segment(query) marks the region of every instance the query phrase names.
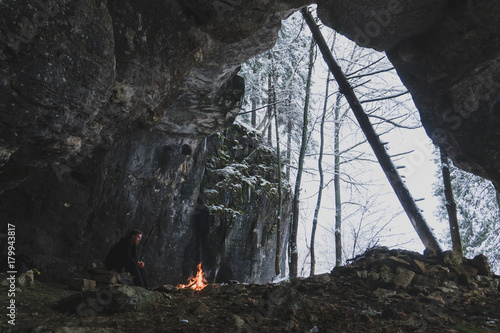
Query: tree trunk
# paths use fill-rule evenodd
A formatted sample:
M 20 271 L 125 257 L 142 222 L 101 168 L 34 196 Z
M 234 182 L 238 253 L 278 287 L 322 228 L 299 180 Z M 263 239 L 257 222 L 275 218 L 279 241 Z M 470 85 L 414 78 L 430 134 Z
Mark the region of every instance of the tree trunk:
M 257 106 L 257 102 L 255 97 L 254 96 L 251 100 L 251 105 L 252 109 L 251 116 L 251 124 L 253 128 L 256 128 L 257 126 L 257 114 L 256 110 Z
M 324 182 L 323 166 L 322 166 L 324 146 L 324 127 L 328 106 L 329 87 L 329 83 L 330 73 L 328 73 L 326 83 L 325 95 L 324 100 L 323 111 L 320 126 L 320 142 L 318 162 L 319 184 L 317 201 L 314 213 L 312 224 L 310 247 L 311 264 L 310 265 L 310 276 L 313 276 L 315 273 L 315 268 L 316 264 L 315 257 L 315 238 L 318 220 L 319 213 L 321 205 Z
M 307 8 L 303 8 L 302 13 L 317 43 L 330 70 L 336 79 L 340 90 L 345 96 L 357 120 L 376 156 L 378 161 L 382 168 L 401 204 L 422 242 L 427 249 L 435 253 L 441 253 L 442 251 L 439 245 L 426 222 L 420 210 L 417 206 L 408 189 L 402 180 L 396 168 L 372 126 L 357 97 L 338 64 L 336 62 L 311 14 L 309 13 Z
M 272 143 L 272 94 L 273 89 L 272 82 L 272 74 L 268 72 L 268 98 L 267 115 L 270 121 L 268 126 L 267 129 L 267 134 L 268 142 L 271 147 Z
M 440 147 L 440 155 L 445 197 L 446 203 L 446 207 L 448 214 L 451 238 L 453 251 L 463 256 L 463 252 L 458 222 L 456 204 L 454 198 L 450 174 L 450 169 L 449 160 L 446 151 Z
M 295 185 L 294 195 L 292 203 L 292 225 L 290 233 L 289 247 L 290 251 L 290 258 L 289 271 L 290 277 L 296 277 L 298 270 L 298 255 L 297 238 L 299 218 L 299 201 L 300 197 L 301 181 L 308 137 L 308 117 L 313 66 L 314 64 L 314 39 L 312 39 L 311 44 L 309 62 L 308 74 L 306 86 L 303 120 L 301 148 L 298 163 L 297 175 Z
M 278 210 L 277 214 L 276 235 L 277 239 L 276 240 L 275 273 L 277 277 L 280 273 L 280 262 L 281 258 L 280 254 L 281 250 L 281 232 L 282 210 L 282 166 L 280 148 L 280 138 L 278 128 L 279 128 L 278 123 L 277 107 L 275 103 L 273 107 L 275 121 L 275 125 L 276 131 L 275 130 L 276 142 L 276 149 L 278 161 L 277 177 L 278 179 Z M 276 100 L 276 93 L 274 88 L 272 96 L 275 102 Z
M 336 266 L 342 266 L 342 235 L 341 231 L 342 223 L 342 206 L 341 197 L 340 174 L 340 135 L 341 121 L 340 117 L 341 101 L 341 95 L 339 92 L 337 95 L 334 113 L 334 125 L 335 123 L 334 132 L 334 180 L 335 202 L 335 252 L 336 256 L 335 260 Z
M 500 190 L 498 189 L 497 188 L 496 195 L 496 199 L 499 210 L 500 212 Z

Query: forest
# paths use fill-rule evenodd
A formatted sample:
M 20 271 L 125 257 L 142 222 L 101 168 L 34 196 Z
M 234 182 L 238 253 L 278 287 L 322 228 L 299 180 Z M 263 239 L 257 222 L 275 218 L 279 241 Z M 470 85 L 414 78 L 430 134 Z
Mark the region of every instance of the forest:
M 278 41 L 272 49 L 244 63 L 240 71 L 246 82 L 244 108 L 236 120 L 262 133 L 281 156 L 281 162 L 286 171 L 284 180 L 294 188 L 294 200 L 299 208 L 292 212 L 298 238 L 296 251 L 292 246 L 288 253 L 298 252 L 297 274 L 306 276 L 328 271 L 372 247 L 385 246 L 423 251 L 423 247 L 389 184 L 361 128 L 339 86 L 329 69 L 301 13 L 297 12 L 283 22 Z M 443 249 L 457 250 L 469 257 L 482 253 L 488 256 L 493 271 L 500 273 L 500 222 L 499 195 L 490 181 L 458 169 L 429 138 L 423 130 L 418 113 L 410 95 L 399 79 L 395 70 L 384 53 L 361 47 L 327 27 L 318 23 L 329 47 L 357 96 L 375 131 L 418 204 L 426 209 L 419 208 Z M 453 231 L 459 230 L 459 237 L 452 242 Z

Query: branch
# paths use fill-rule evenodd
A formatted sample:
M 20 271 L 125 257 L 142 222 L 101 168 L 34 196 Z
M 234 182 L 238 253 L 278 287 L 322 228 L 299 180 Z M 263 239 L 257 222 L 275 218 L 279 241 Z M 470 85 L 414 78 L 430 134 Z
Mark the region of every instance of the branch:
M 389 71 L 394 70 L 394 67 L 390 67 L 392 68 L 388 68 L 377 71 L 372 72 L 364 74 L 356 75 L 352 76 L 346 75 L 349 79 L 362 78 L 362 77 L 374 75 Z
M 352 78 L 354 74 L 358 73 L 374 65 L 383 60 L 384 60 L 385 57 L 381 57 L 381 58 L 373 62 L 366 66 L 362 67 L 362 68 L 355 71 L 351 73 L 346 75 L 346 77 Z
M 379 119 L 392 125 L 399 128 L 410 129 L 416 129 L 421 127 L 421 125 L 413 126 L 408 126 L 397 123 L 392 121 L 392 120 L 379 116 L 371 114 L 368 116 L 374 118 Z
M 389 96 L 382 97 L 366 100 L 361 101 L 359 102 L 363 104 L 365 103 L 378 101 L 390 99 L 396 98 L 404 95 L 409 93 L 409 91 L 406 91 L 401 93 Z
M 277 101 L 277 102 L 265 105 L 248 111 L 240 112 L 236 116 L 246 114 L 262 109 L 279 104 L 284 102 L 287 100 L 280 100 L 282 101 Z

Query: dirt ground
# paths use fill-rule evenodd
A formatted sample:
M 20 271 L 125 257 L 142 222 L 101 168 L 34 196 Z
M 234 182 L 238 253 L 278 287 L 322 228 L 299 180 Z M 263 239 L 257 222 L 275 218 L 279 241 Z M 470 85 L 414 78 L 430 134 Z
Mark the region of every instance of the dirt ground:
M 277 284 L 256 285 L 238 284 L 210 284 L 202 291 L 188 290 L 166 285 L 156 289 L 157 296 L 161 296 L 145 310 L 116 313 L 106 313 L 96 304 L 93 311 L 78 315 L 70 309 L 55 309 L 61 300 L 78 292 L 69 290 L 66 285 L 37 283 L 33 286 L 18 288 L 16 292 L 16 326 L 8 324 L 8 318 L 4 315 L 0 321 L 0 332 L 223 332 L 427 332 L 451 332 L 467 333 L 500 332 L 500 291 L 489 288 L 481 288 L 476 285 L 462 286 L 452 281 L 445 281 L 441 284 L 430 286 L 389 287 L 383 288 L 358 273 L 359 269 L 346 267 L 333 272 L 309 278 L 294 279 Z M 2 308 L 7 304 L 3 295 L 7 295 L 8 286 L 1 286 Z

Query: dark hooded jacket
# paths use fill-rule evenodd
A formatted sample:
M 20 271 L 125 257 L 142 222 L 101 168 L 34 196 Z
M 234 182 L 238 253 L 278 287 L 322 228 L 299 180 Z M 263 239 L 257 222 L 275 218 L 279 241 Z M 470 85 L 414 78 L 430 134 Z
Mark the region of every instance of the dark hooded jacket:
M 125 267 L 132 265 L 136 265 L 137 261 L 136 246 L 131 243 L 131 237 L 126 237 L 120 238 L 120 241 L 111 248 L 105 259 L 105 265 L 107 269 L 113 269 L 117 271 L 121 271 Z

